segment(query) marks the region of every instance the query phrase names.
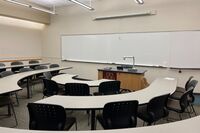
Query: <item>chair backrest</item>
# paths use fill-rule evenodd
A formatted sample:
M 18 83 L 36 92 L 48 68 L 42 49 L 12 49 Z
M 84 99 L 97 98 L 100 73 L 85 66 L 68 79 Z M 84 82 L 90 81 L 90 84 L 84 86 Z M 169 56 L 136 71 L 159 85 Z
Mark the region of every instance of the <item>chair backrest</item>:
M 35 64 L 40 62 L 37 60 L 31 60 L 30 59 L 29 64 Z
M 11 62 L 11 65 L 23 65 L 23 62 L 19 61 L 14 61 L 16 62 Z
M 104 107 L 103 110 L 103 118 L 105 121 L 106 129 L 112 129 L 125 128 L 136 127 L 137 123 L 137 117 L 138 101 L 134 100 L 135 101 L 123 101 L 107 103 Z
M 183 92 L 185 93 L 181 96 L 180 100 L 179 104 L 180 102 L 181 111 L 184 112 L 185 112 L 185 109 L 189 106 L 189 102 L 188 97 L 190 97 L 190 95 L 192 95 L 194 88 L 192 85 L 186 92 Z
M 18 70 L 20 71 L 18 72 L 24 72 L 33 71 L 33 69 L 29 68 L 22 68 Z
M 54 76 L 59 74 L 59 70 L 55 70 L 57 71 L 51 71 L 51 75 Z M 49 68 L 55 68 L 60 66 L 57 64 L 51 64 L 50 63 Z
M 150 116 L 151 114 L 152 121 L 150 123 L 158 120 L 162 118 L 167 116 L 168 114 L 168 110 L 166 108 L 168 98 L 170 94 L 166 94 L 164 95 L 158 96 L 151 99 L 147 105 L 147 111 Z
M 185 85 L 185 89 L 190 88 L 188 86 L 190 82 L 194 77 L 195 76 L 190 76 Z
M 87 84 L 77 83 L 66 83 L 65 86 L 65 95 L 78 96 L 89 96 L 90 95 L 89 90 L 89 86 Z
M 0 72 L 6 71 L 6 68 L 0 68 Z M 0 67 L 5 67 L 5 64 L 4 63 L 0 63 Z
M 11 64 L 12 66 L 17 65 L 23 65 L 23 62 L 19 61 L 14 61 L 16 62 L 11 62 Z M 19 67 L 15 67 L 11 68 L 11 71 L 16 72 L 20 71 L 18 70 L 24 67 L 20 66 Z
M 6 65 L 4 63 L 0 63 L 0 67 L 4 67 Z
M 114 81 L 108 81 L 100 83 L 99 88 L 99 93 L 101 93 L 105 95 L 116 94 L 120 92 L 120 84 L 121 82 L 116 80 Z
M 49 67 L 51 68 L 55 68 L 60 66 L 57 64 L 50 64 Z
M 43 74 L 45 78 L 50 80 L 52 77 L 52 76 L 51 72 L 44 72 Z
M 192 87 L 195 88 L 198 82 L 197 80 L 191 80 L 187 85 L 186 91 L 190 88 Z
M 29 129 L 34 130 L 63 130 L 65 126 L 66 120 L 66 115 L 65 111 L 63 107 L 58 105 L 43 104 L 33 103 L 28 103 L 27 107 L 28 107 L 30 121 L 29 119 Z
M 40 66 L 36 66 L 35 69 L 36 70 L 48 69 L 48 67 L 43 65 L 38 65 Z
M 1 78 L 14 74 L 12 71 L 4 71 L 0 73 L 0 76 Z
M 44 85 L 44 91 L 43 92 L 44 96 L 48 96 L 57 95 L 59 90 L 58 84 L 54 81 L 53 80 L 45 79 L 44 77 L 43 81 Z

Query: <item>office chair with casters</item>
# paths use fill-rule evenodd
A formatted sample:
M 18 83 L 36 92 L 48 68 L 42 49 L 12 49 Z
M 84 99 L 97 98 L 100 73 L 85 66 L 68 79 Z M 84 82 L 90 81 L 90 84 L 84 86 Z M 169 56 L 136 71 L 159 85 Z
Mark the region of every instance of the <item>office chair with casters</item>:
M 3 78 L 14 74 L 14 72 L 10 71 L 4 71 L 0 73 L 0 78 Z M 18 97 L 17 92 L 13 92 L 12 94 L 11 92 L 11 95 L 15 95 L 16 99 L 17 105 L 19 105 L 19 101 Z
M 66 117 L 65 109 L 62 106 L 49 104 L 48 104 L 30 103 L 28 103 L 27 108 L 28 106 L 29 116 L 29 129 L 34 130 L 66 130 L 64 129 L 68 130 L 75 124 L 77 131 L 77 123 L 75 118 L 73 117 Z
M 0 68 L 0 73 L 7 70 L 6 69 L 6 68 Z M 0 67 L 5 67 L 5 64 L 4 63 L 0 63 Z
M 0 96 L 0 107 L 8 106 L 8 116 L 11 116 L 11 111 L 12 111 L 14 116 L 15 122 L 15 126 L 14 127 L 18 126 L 18 123 L 16 115 L 14 108 L 13 103 L 9 95 L 7 94 L 3 94 L 1 95 Z
M 98 114 L 96 118 L 98 118 L 97 119 L 104 129 L 114 129 L 127 128 L 136 127 L 137 125 L 137 117 L 138 101 L 134 100 L 135 101 L 125 101 L 113 102 L 105 104 L 104 109 L 103 107 L 103 112 L 102 114 Z
M 120 92 L 120 84 L 121 82 L 116 80 L 114 81 L 108 81 L 100 83 L 99 87 L 99 91 L 98 92 L 94 92 L 94 95 L 106 95 L 119 94 Z
M 53 71 L 51 72 L 52 76 L 58 75 L 59 74 L 59 70 L 55 70 L 57 71 Z M 51 64 L 50 63 L 49 68 L 55 68 L 60 66 L 57 64 Z
M 40 62 L 37 60 L 31 60 L 30 59 L 29 64 L 38 64 Z M 36 66 L 39 66 L 37 65 L 33 65 L 35 66 L 30 66 L 31 69 L 35 69 Z
M 165 94 L 165 95 L 158 96 L 153 98 L 149 101 L 149 103 L 143 105 L 139 105 L 138 110 L 138 117 L 144 121 L 145 122 L 147 122 L 147 125 L 152 125 L 153 122 L 155 124 L 156 121 L 160 120 L 160 119 L 165 117 L 168 116 L 169 113 L 166 107 L 168 96 L 169 98 L 169 94 Z
M 43 94 L 43 98 L 46 96 L 47 97 L 51 96 L 59 94 L 58 93 L 59 89 L 58 85 L 55 81 L 47 79 L 43 79 L 44 87 Z
M 15 67 L 11 68 L 11 71 L 15 73 L 20 71 L 18 70 L 24 67 L 22 66 L 18 66 L 20 67 Z M 18 65 L 23 65 L 23 62 L 19 61 L 14 61 L 16 62 L 11 62 L 11 66 Z
M 182 118 L 181 114 L 186 112 L 187 114 L 188 112 L 189 117 L 191 117 L 190 113 L 188 109 L 189 103 L 188 97 L 192 94 L 194 88 L 192 87 L 190 87 L 187 91 L 183 93 L 180 99 L 173 99 L 169 97 L 168 100 L 167 105 L 167 109 L 171 111 L 173 111 L 179 113 L 179 117 L 181 121 L 182 119 Z

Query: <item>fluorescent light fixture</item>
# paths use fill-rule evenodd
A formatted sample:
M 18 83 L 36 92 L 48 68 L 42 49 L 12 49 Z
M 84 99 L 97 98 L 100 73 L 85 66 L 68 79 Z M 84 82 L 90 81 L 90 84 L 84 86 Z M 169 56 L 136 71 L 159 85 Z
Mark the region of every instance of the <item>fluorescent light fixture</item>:
M 76 0 L 69 0 L 69 1 L 79 5 L 86 8 L 90 10 L 94 10 L 95 9 L 91 7 L 80 2 Z
M 132 17 L 145 16 L 156 15 L 157 11 L 156 13 L 156 10 L 152 10 L 152 11 L 141 12 L 137 13 L 125 14 L 117 15 L 103 16 L 94 18 L 93 20 L 98 20 L 113 19 L 123 18 Z
M 138 4 L 144 4 L 144 1 L 142 0 L 136 0 L 134 1 Z
M 39 7 L 33 6 L 29 4 L 22 3 L 15 0 L 5 0 L 5 1 L 15 4 L 27 7 L 37 10 L 48 13 L 53 14 L 55 14 L 55 5 L 53 11 L 45 9 Z
M 14 18 L 4 16 L 0 16 L 0 24 L 5 25 L 19 27 L 25 28 L 32 29 L 42 30 L 45 26 L 45 24 L 34 22 L 30 22 L 32 21 L 25 20 Z
M 41 8 L 32 6 L 31 8 L 44 12 L 52 14 L 55 14 L 55 10 L 52 11 Z M 55 8 L 54 7 L 54 9 L 55 9 Z
M 5 1 L 15 4 L 27 7 L 31 6 L 30 5 L 22 3 L 17 1 L 11 0 L 5 0 Z

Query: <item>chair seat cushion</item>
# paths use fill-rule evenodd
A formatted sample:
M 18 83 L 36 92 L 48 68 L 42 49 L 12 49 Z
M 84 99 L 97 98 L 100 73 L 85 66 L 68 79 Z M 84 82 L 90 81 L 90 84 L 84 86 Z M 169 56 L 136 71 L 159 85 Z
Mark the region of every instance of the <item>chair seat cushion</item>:
M 177 111 L 175 112 L 181 113 L 182 112 L 181 109 L 180 105 L 179 100 L 177 100 L 169 98 L 167 104 L 167 108 L 170 110 Z
M 176 91 L 178 92 L 175 91 L 174 93 L 169 96 L 169 97 L 173 99 L 180 100 L 182 95 L 183 95 L 183 92 L 180 92 Z
M 185 88 L 181 87 L 178 86 L 178 88 L 177 86 L 175 91 L 178 92 L 185 92 Z

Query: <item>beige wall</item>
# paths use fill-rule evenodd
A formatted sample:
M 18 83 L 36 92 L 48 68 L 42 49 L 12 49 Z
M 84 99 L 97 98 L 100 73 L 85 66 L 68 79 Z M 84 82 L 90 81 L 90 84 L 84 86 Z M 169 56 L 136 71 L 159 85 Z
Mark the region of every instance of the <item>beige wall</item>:
M 29 58 L 32 57 L 41 57 L 42 51 L 42 30 L 31 29 L 13 26 L 5 25 L 0 24 L 0 60 L 11 59 L 25 57 Z
M 138 32 L 167 31 L 190 30 L 200 30 L 200 7 L 199 9 L 200 1 L 198 0 L 146 0 L 143 6 L 136 5 L 133 0 L 93 0 L 92 5 L 96 10 L 91 12 L 76 5 L 69 7 L 62 7 L 57 9 L 58 15 L 51 16 L 51 25 L 46 27 L 43 33 L 43 45 L 42 50 L 45 61 L 46 60 L 59 63 L 63 65 L 67 65 L 75 67 L 71 70 L 68 70 L 69 73 L 73 73 L 78 74 L 82 77 L 93 79 L 97 79 L 97 69 L 105 67 L 110 65 L 104 64 L 78 63 L 74 62 L 61 62 L 60 55 L 61 55 L 60 50 L 60 36 L 63 34 L 85 34 L 108 33 Z M 146 76 L 149 82 L 153 81 L 157 77 L 161 77 L 165 76 L 176 77 L 179 79 L 179 85 L 183 86 L 187 79 L 190 75 L 194 75 L 196 79 L 200 80 L 200 75 L 199 70 L 185 70 L 184 69 L 182 73 L 178 73 L 178 70 L 172 70 L 164 68 L 154 68 L 144 67 L 140 69 L 148 69 Z M 146 11 L 150 10 L 157 10 L 157 15 L 151 16 L 137 17 L 118 19 L 107 20 L 97 21 L 93 21 L 94 17 L 106 15 L 115 15 Z M 200 85 L 196 88 L 196 92 L 200 92 Z
M 44 23 L 45 24 L 49 24 L 50 20 L 50 15 L 47 13 L 43 13 L 45 12 L 38 11 L 25 7 L 17 5 L 12 4 L 4 1 L 5 0 L 1 0 L 0 3 L 0 15 L 5 16 L 7 16 L 17 18 L 28 20 L 36 22 Z

